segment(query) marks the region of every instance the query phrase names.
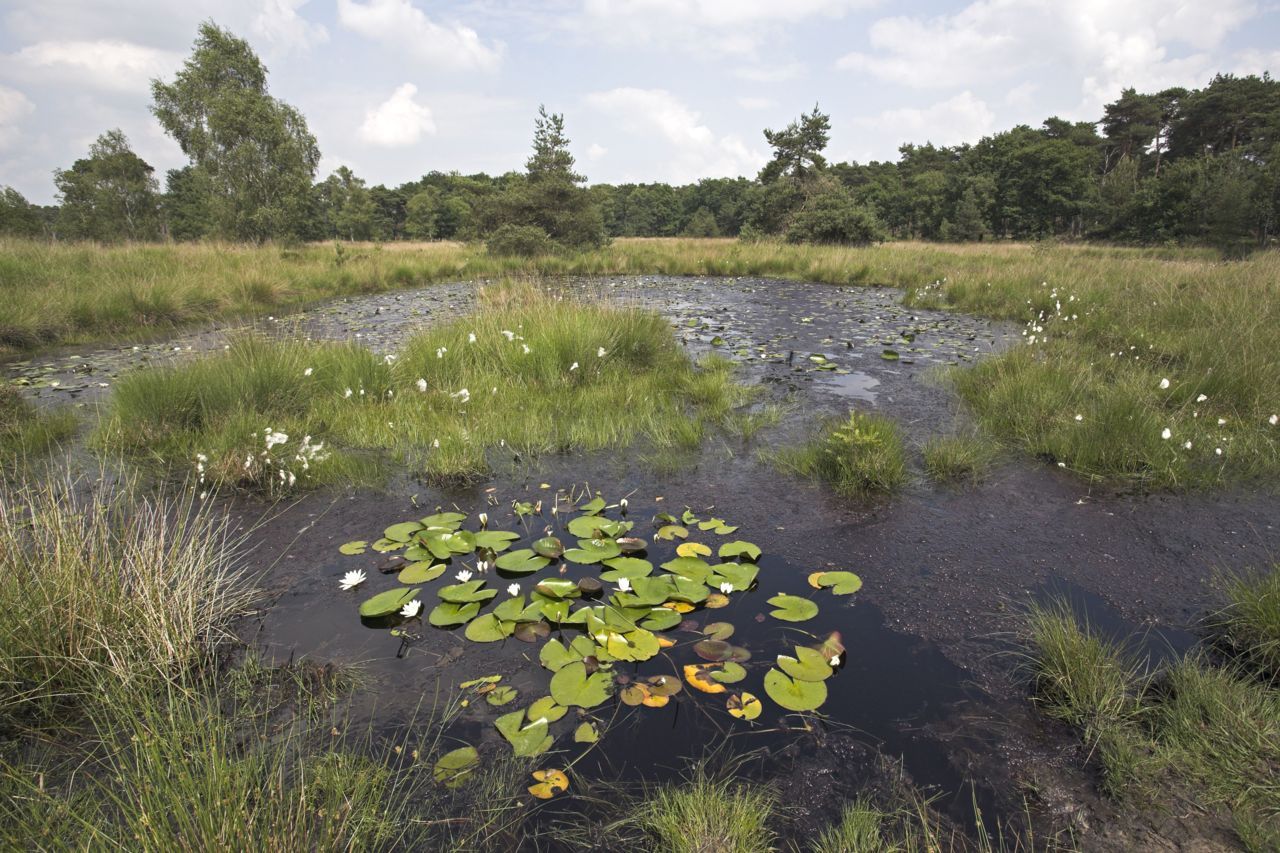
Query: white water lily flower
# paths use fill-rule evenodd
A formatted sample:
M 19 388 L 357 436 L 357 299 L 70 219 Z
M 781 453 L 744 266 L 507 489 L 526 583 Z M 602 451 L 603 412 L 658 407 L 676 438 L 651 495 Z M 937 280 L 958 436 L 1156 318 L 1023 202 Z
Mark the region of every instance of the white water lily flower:
M 426 380 L 423 378 L 419 378 L 416 382 L 416 386 L 419 391 L 425 393 L 428 386 Z
M 466 583 L 472 578 L 473 574 L 471 571 L 465 570 L 460 570 L 455 576 L 460 583 Z
M 725 582 L 720 584 L 719 588 L 721 593 L 728 595 L 734 591 L 734 587 L 732 583 L 729 582 Z
M 1171 438 L 1172 434 L 1171 430 L 1167 427 L 1163 429 L 1161 435 L 1162 439 L 1167 440 Z
M 303 371 L 304 377 L 310 377 L 313 373 L 313 368 L 309 367 Z
M 608 353 L 604 347 L 599 347 L 597 351 L 597 358 L 603 358 Z
M 481 512 L 477 517 L 480 524 L 482 528 L 486 528 L 488 523 L 488 517 L 487 513 Z
M 623 592 L 627 592 L 631 590 L 631 581 L 626 577 L 622 577 L 618 579 L 617 584 L 619 591 Z
M 468 343 L 476 343 L 477 338 L 474 332 L 470 332 L 468 336 Z
M 578 369 L 579 365 L 579 363 L 575 361 L 573 363 L 569 369 L 570 371 L 571 372 Z
M 459 391 L 452 394 L 451 396 L 464 404 L 468 403 L 470 399 L 470 394 L 468 389 L 464 388 Z
M 627 498 L 623 498 L 619 501 L 619 505 L 621 509 L 626 510 L 629 504 Z
M 347 571 L 340 581 L 340 588 L 344 591 L 350 590 L 364 582 L 366 579 L 366 574 L 363 570 Z
M 1202 403 L 1208 400 L 1208 396 L 1202 393 L 1197 396 L 1196 401 L 1198 403 Z
M 1159 387 L 1162 390 L 1167 390 L 1170 386 L 1170 382 L 1168 378 L 1163 378 L 1160 382 Z
M 836 654 L 831 657 L 829 664 L 833 668 L 838 666 L 840 662 L 840 655 Z
M 487 573 L 491 566 L 491 564 L 486 560 L 479 560 L 476 565 L 476 568 L 479 573 Z
M 405 618 L 412 618 L 418 615 L 422 608 L 422 604 L 421 600 L 415 598 L 403 606 L 400 611 L 400 615 Z
M 513 597 L 520 595 L 521 589 L 520 585 L 517 583 L 511 583 L 507 588 L 507 593 Z

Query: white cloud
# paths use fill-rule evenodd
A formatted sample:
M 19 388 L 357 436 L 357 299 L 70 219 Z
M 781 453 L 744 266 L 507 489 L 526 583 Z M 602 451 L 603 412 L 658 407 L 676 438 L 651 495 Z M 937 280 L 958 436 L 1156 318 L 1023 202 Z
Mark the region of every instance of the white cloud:
M 1202 85 L 1214 62 L 1202 52 L 1219 45 L 1226 36 L 1258 12 L 1252 0 L 1220 0 L 1212 5 L 1192 0 L 1129 0 L 1123 4 L 1103 0 L 1057 3 L 1040 0 L 978 0 L 955 14 L 930 18 L 899 16 L 879 19 L 869 28 L 871 51 L 849 53 L 836 62 L 839 68 L 868 72 L 882 79 L 919 88 L 970 86 L 1041 74 L 1081 79 L 1079 113 L 1095 115 L 1102 104 L 1115 98 L 1123 86 L 1153 89 L 1178 83 Z M 1186 47 L 1198 52 L 1183 56 L 1175 55 Z
M 376 107 L 368 110 L 359 131 L 360 140 L 370 144 L 385 147 L 400 147 L 414 144 L 425 134 L 430 135 L 435 133 L 436 129 L 430 109 L 414 100 L 418 90 L 412 83 L 405 83 L 398 87 L 388 99 Z
M 607 154 L 608 149 L 597 143 L 591 143 L 588 148 L 586 154 L 587 159 L 591 161 L 598 161 Z
M 962 143 L 972 143 L 997 129 L 994 114 L 983 101 L 967 90 L 955 96 L 923 108 L 901 108 L 887 110 L 874 117 L 855 120 L 856 125 L 877 129 L 882 136 L 894 137 L 900 142 L 922 143 L 928 141 L 940 146 L 950 146 Z
M 340 23 L 348 29 L 368 38 L 396 47 L 420 61 L 441 69 L 455 71 L 495 71 L 500 65 L 504 48 L 500 42 L 484 44 L 475 30 L 458 23 L 440 24 L 432 20 L 407 0 L 372 0 L 362 3 L 351 0 L 338 0 L 338 14 Z
M 840 18 L 848 12 L 872 5 L 874 0 L 692 0 L 584 0 L 581 17 L 568 21 L 568 26 L 588 31 L 598 37 L 617 43 L 650 43 L 721 56 L 754 56 L 770 37 L 784 27 L 817 18 Z
M 590 94 L 585 98 L 588 106 L 615 120 L 627 133 L 656 134 L 671 147 L 670 156 L 660 156 L 656 162 L 644 166 L 657 172 L 648 174 L 647 180 L 664 180 L 683 183 L 710 176 L 734 176 L 754 173 L 767 159 L 758 152 L 748 149 L 740 137 L 733 135 L 718 137 L 700 120 L 700 116 L 667 90 L 624 87 Z
M 733 73 L 741 79 L 753 82 L 768 83 L 778 83 L 797 79 L 805 75 L 807 68 L 803 63 L 798 62 L 738 67 Z
M 22 92 L 0 85 L 0 147 L 6 147 L 20 135 L 17 126 L 19 122 L 34 111 L 34 106 L 31 102 Z
M 772 99 L 768 98 L 744 96 L 736 98 L 736 102 L 740 108 L 750 111 L 755 111 L 764 110 L 776 106 L 776 102 Z
M 250 24 L 251 31 L 282 53 L 300 52 L 329 40 L 329 33 L 323 25 L 306 20 L 297 11 L 310 0 L 263 0 L 262 8 Z
M 126 92 L 146 92 L 151 78 L 169 75 L 181 64 L 183 54 L 153 48 L 121 40 L 69 41 L 43 41 L 24 47 L 8 57 L 5 64 L 13 67 L 24 76 L 48 80 L 50 75 L 73 76 L 75 84 Z

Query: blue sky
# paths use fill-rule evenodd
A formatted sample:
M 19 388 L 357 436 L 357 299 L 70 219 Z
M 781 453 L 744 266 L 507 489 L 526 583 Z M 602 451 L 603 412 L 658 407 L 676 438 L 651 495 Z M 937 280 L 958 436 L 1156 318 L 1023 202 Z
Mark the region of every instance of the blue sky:
M 269 67 L 272 93 L 303 110 L 324 154 L 320 176 L 345 163 L 371 183 L 399 184 L 433 169 L 496 173 L 523 167 L 539 102 L 564 114 L 579 167 L 593 181 L 661 180 L 683 182 L 711 176 L 753 175 L 768 155 L 760 129 L 781 126 L 817 102 L 833 117 L 830 156 L 838 160 L 892 159 L 902 141 L 960 144 L 1018 123 L 1037 124 L 1049 115 L 1094 120 L 1125 84 L 1149 91 L 1171 85 L 1201 86 L 1217 71 L 1256 73 L 1280 67 L 1280 6 L 1240 0 L 1210 2 L 989 0 L 967 3 L 896 3 L 865 0 L 479 0 L 465 3 L 389 0 L 6 0 L 0 6 L 0 183 L 14 186 L 35 202 L 53 200 L 51 171 L 71 164 L 104 129 L 122 127 L 141 156 L 162 172 L 185 161 L 149 114 L 149 77 L 170 77 L 188 53 L 199 21 L 210 18 L 249 40 Z

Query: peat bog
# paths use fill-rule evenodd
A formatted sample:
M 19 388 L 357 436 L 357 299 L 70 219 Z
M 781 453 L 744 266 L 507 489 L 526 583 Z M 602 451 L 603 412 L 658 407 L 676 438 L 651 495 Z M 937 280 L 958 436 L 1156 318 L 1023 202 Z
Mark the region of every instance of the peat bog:
M 657 577 L 685 541 L 718 546 L 741 539 L 760 546 L 756 582 L 713 609 L 700 604 L 657 635 L 676 643 L 640 661 L 613 661 L 614 690 L 706 661 L 692 651 L 709 623 L 734 625 L 727 642 L 749 653 L 743 679 L 714 694 L 685 685 L 663 707 L 631 706 L 616 696 L 554 722 L 555 750 L 530 768 L 565 768 L 569 787 L 531 814 L 548 847 L 567 820 L 608 821 L 617 790 L 680 780 L 693 760 L 727 761 L 742 778 L 769 784 L 784 814 L 783 835 L 801 844 L 839 820 L 845 803 L 867 795 L 895 809 L 908 789 L 957 846 L 979 842 L 983 830 L 1037 847 L 1080 839 L 1086 849 L 1133 849 L 1181 837 L 1222 838 L 1221 815 L 1126 811 L 1097 794 L 1089 747 L 1029 704 L 1024 615 L 1030 602 L 1065 600 L 1078 615 L 1157 666 L 1191 649 L 1222 572 L 1269 565 L 1280 550 L 1280 498 L 1237 488 L 1208 494 L 1122 494 L 1008 452 L 979 453 L 984 476 L 937 484 L 920 455 L 928 442 L 974 429 L 943 374 L 1020 344 L 1022 327 L 960 314 L 902 306 L 900 291 L 772 280 L 638 276 L 565 279 L 545 285 L 557 296 L 657 310 L 692 357 L 715 352 L 738 363 L 736 381 L 761 389 L 748 412 L 769 413 L 756 431 L 716 431 L 694 448 L 657 456 L 647 447 L 513 459 L 490 453 L 490 475 L 481 480 L 431 485 L 393 473 L 380 489 L 325 487 L 267 506 L 250 497 L 216 497 L 249 540 L 248 563 L 268 601 L 237 629 L 243 639 L 270 662 L 306 661 L 359 672 L 343 725 L 389 739 L 413 725 L 425 703 L 467 697 L 444 736 L 450 747 L 474 746 L 484 761 L 511 748 L 494 721 L 549 694 L 550 673 L 538 655 L 547 640 L 581 634 L 573 625 L 550 626 L 550 636 L 472 643 L 462 627 L 435 628 L 428 621 L 439 588 L 459 583 L 459 571 L 498 593 L 481 614 L 511 599 L 509 583 L 528 597 L 538 581 L 600 577 L 602 565 L 561 560 L 526 576 L 474 565 L 486 555 L 458 553 L 438 579 L 410 584 L 424 605 L 417 618 L 360 620 L 359 602 L 396 586 L 404 549 L 341 553 L 346 542 L 376 543 L 389 525 L 454 511 L 463 529 L 519 533 L 511 549 L 528 548 L 549 528 L 570 549 L 577 538 L 564 528 L 598 492 L 606 519 L 631 522 Z M 776 452 L 814 438 L 821 424 L 855 410 L 890 417 L 900 430 L 907 460 L 905 483 L 892 498 L 846 499 L 779 466 Z M 474 306 L 474 283 L 461 283 L 341 300 L 252 324 L 265 335 L 356 341 L 379 355 L 393 355 L 409 330 L 463 315 Z M 115 380 L 129 369 L 185 361 L 223 348 L 228 330 L 210 329 L 147 345 L 65 351 L 9 364 L 9 375 L 41 409 L 106 404 Z M 816 718 L 787 713 L 763 686 L 777 655 L 821 644 L 834 630 L 844 648 Z M 775 619 L 769 599 L 781 594 L 815 602 L 819 613 L 798 623 Z M 813 572 L 855 572 L 863 586 L 847 596 L 808 583 Z M 499 705 L 462 683 L 497 675 L 517 695 Z M 724 700 L 744 690 L 764 705 L 755 721 L 730 716 Z M 607 602 L 619 587 L 615 580 L 575 605 Z M 364 571 L 367 581 L 347 592 L 338 583 L 349 571 Z M 598 744 L 574 740 L 583 721 L 597 727 Z M 697 525 L 711 518 L 738 529 L 725 536 Z M 656 537 L 670 523 L 686 528 L 688 539 Z

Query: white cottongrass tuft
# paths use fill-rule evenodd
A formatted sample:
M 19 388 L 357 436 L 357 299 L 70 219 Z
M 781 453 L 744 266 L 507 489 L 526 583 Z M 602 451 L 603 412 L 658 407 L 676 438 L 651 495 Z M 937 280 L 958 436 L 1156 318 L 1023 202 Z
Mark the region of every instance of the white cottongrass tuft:
M 1172 433 L 1171 429 L 1166 427 L 1163 430 L 1161 434 L 1162 439 L 1168 440 L 1172 437 Z

